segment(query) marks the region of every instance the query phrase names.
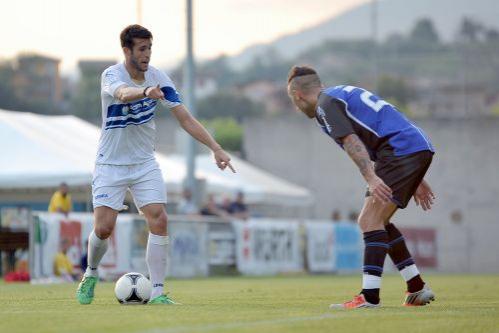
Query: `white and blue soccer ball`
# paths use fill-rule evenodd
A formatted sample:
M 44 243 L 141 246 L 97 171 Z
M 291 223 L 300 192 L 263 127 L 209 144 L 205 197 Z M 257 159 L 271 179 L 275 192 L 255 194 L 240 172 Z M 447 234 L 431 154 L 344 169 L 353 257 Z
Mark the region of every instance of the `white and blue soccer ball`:
M 151 290 L 152 288 L 151 283 L 143 274 L 135 272 L 125 274 L 118 279 L 115 285 L 115 294 L 117 299 L 120 304 L 127 305 L 145 304 L 149 301 L 151 294 Z

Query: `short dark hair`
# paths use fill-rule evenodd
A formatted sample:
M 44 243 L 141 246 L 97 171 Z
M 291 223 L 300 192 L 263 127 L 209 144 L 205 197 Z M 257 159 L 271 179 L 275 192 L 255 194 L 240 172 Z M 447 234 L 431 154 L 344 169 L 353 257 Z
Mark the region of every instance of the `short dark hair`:
M 312 67 L 306 66 L 298 66 L 294 65 L 290 70 L 288 74 L 288 84 L 296 77 L 313 74 L 317 75 L 317 72 Z
M 151 39 L 153 38 L 152 34 L 149 30 L 142 26 L 137 24 L 133 24 L 135 25 L 130 25 L 123 29 L 120 34 L 121 46 L 126 47 L 132 50 L 134 45 L 133 38 L 146 39 Z

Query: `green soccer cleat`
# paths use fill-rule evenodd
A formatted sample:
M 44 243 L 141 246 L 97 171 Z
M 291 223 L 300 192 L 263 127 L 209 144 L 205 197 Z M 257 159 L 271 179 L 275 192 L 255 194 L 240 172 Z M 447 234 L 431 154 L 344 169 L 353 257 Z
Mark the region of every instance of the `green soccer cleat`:
M 175 305 L 179 305 L 181 304 L 174 301 L 166 295 L 164 294 L 161 295 L 156 297 L 151 300 L 150 300 L 148 304 L 154 305 L 158 304 Z
M 78 288 L 76 292 L 76 297 L 79 303 L 82 304 L 89 304 L 93 301 L 94 295 L 94 289 L 97 282 L 97 278 L 95 277 L 88 276 L 84 276 L 78 287 Z

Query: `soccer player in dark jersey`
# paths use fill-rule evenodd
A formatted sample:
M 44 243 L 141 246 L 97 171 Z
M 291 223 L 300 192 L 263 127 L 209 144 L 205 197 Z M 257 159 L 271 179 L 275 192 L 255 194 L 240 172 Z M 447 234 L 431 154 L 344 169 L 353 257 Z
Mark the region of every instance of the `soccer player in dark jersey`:
M 402 209 L 406 207 L 411 197 L 425 210 L 431 209 L 435 197 L 429 185 L 423 178 L 429 167 L 434 153 L 434 148 L 425 133 L 402 114 L 394 106 L 362 88 L 344 85 L 326 88 L 322 84 L 316 70 L 306 66 L 295 66 L 289 71 L 288 82 L 288 93 L 294 105 L 308 117 L 315 120 L 323 131 L 342 147 L 358 167 L 368 186 L 365 201 L 358 222 L 363 233 L 365 245 L 362 288 L 361 292 L 350 301 L 340 304 L 332 304 L 331 308 L 347 308 L 378 307 L 380 303 L 379 293 L 385 257 L 389 255 L 407 283 L 406 297 L 403 305 L 411 306 L 424 305 L 435 299 L 434 293 L 423 280 L 400 232 L 390 219 L 398 208 Z

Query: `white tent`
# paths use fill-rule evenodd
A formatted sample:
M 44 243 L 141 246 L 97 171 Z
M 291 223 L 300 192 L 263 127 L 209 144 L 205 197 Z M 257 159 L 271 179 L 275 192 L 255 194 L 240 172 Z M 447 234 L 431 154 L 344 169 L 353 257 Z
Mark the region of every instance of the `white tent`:
M 71 186 L 90 186 L 94 163 L 100 132 L 99 128 L 74 116 L 47 116 L 29 113 L 0 110 L 0 189 L 57 187 L 63 180 Z M 236 175 L 228 171 L 221 172 L 214 163 L 211 155 L 199 155 L 197 159 L 196 177 L 206 180 L 207 191 L 215 193 L 232 193 L 243 190 L 249 203 L 258 203 L 300 206 L 309 206 L 312 202 L 312 196 L 308 190 L 276 177 L 238 158 L 233 158 L 233 164 L 237 169 Z M 183 157 L 179 155 L 166 156 L 158 153 L 157 158 L 162 170 L 169 191 L 178 193 L 181 189 L 186 170 Z

